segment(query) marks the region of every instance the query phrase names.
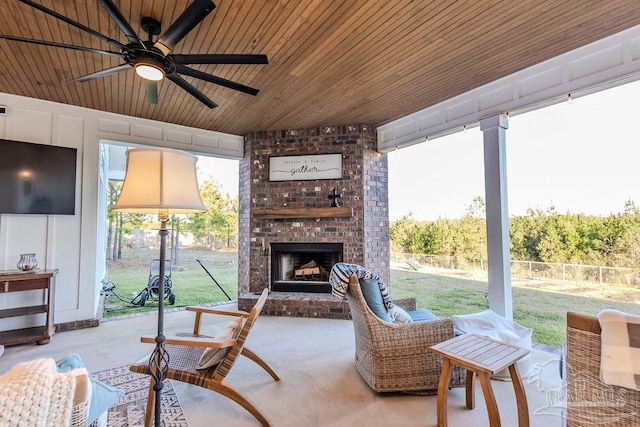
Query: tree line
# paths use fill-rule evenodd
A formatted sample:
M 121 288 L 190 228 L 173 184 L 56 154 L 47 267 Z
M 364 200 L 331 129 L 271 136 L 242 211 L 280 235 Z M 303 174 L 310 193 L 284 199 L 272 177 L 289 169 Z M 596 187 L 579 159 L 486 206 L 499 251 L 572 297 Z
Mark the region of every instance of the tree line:
M 640 211 L 632 201 L 626 201 L 623 212 L 602 216 L 567 213 L 560 213 L 553 207 L 546 210 L 529 209 L 526 215 L 512 216 L 509 221 L 511 259 L 552 263 L 568 263 L 620 267 L 638 267 L 640 259 Z M 432 221 L 417 221 L 411 214 L 391 223 L 390 230 L 392 251 L 412 253 L 451 256 L 460 261 L 486 260 L 486 227 L 484 203 L 482 198 L 476 197 L 461 219 L 439 219 Z
M 173 263 L 178 265 L 178 251 L 181 235 L 190 234 L 198 245 L 213 247 L 237 247 L 238 233 L 238 198 L 222 192 L 220 186 L 212 177 L 208 177 L 200 186 L 200 194 L 207 211 L 189 215 L 171 216 L 167 225 L 169 229 L 168 248 Z M 111 209 L 117 200 L 122 188 L 122 181 L 110 180 L 108 185 L 107 240 L 107 257 L 109 261 L 122 258 L 122 248 L 132 241 L 127 239 L 127 235 L 135 229 L 158 229 L 158 219 L 156 215 L 150 215 L 115 212 Z

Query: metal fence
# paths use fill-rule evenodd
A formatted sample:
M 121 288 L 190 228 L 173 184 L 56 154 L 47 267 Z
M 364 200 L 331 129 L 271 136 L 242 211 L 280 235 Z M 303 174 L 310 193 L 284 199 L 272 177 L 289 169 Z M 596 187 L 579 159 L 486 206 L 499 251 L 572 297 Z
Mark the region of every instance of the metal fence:
M 604 284 L 617 284 L 636 285 L 640 284 L 640 269 L 561 263 L 550 263 L 527 261 L 511 260 L 511 272 L 513 277 L 534 279 L 555 280 L 578 282 L 586 282 Z M 486 260 L 468 260 L 450 256 L 401 253 L 391 253 L 391 263 L 404 264 L 415 271 L 423 267 L 440 269 L 473 271 L 477 270 L 486 271 L 487 265 Z

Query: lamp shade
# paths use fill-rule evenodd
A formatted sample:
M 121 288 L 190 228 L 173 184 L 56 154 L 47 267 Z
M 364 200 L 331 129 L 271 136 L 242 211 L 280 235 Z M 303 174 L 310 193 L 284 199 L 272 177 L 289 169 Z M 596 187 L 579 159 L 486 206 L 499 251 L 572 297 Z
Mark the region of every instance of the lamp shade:
M 168 214 L 185 214 L 199 212 L 206 210 L 199 193 L 196 174 L 196 167 L 197 157 L 187 152 L 163 148 L 145 148 L 128 149 L 126 153 L 127 157 L 126 174 L 121 193 L 112 210 L 120 212 L 167 215 Z

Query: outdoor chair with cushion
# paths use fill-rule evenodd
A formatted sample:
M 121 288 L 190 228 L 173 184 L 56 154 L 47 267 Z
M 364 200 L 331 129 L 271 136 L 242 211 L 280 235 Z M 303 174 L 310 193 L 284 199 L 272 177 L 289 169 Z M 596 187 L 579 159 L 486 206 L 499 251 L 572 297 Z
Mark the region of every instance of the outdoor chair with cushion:
M 441 356 L 429 350 L 431 346 L 454 337 L 454 326 L 452 319 L 439 319 L 424 309 L 416 309 L 416 300 L 412 298 L 394 300 L 394 304 L 406 310 L 412 320 L 407 323 L 394 323 L 385 311 L 376 279 L 359 279 L 351 275 L 346 294 L 353 321 L 355 336 L 355 365 L 362 377 L 375 392 L 406 392 L 437 393 L 442 363 Z M 464 387 L 466 375 L 464 368 L 454 367 L 449 387 Z M 370 301 L 365 300 L 365 293 Z
M 265 370 L 274 380 L 279 381 L 279 377 L 268 364 L 256 354 L 244 346 L 247 337 L 267 298 L 269 290 L 265 289 L 250 313 L 218 310 L 200 307 L 187 307 L 187 310 L 196 312 L 193 334 L 182 333 L 175 337 L 166 337 L 166 352 L 170 355 L 169 365 L 164 378 L 192 384 L 217 392 L 241 405 L 265 426 L 270 425 L 267 419 L 252 403 L 233 387 L 224 382 L 226 377 L 240 355 L 247 357 Z M 231 316 L 235 318 L 219 334 L 212 338 L 200 334 L 202 314 L 211 314 Z M 152 422 L 153 406 L 155 399 L 155 391 L 151 380 L 147 405 L 145 425 L 150 426 Z M 131 371 L 150 375 L 149 357 L 147 357 L 130 367 Z M 155 343 L 155 337 L 143 337 L 142 342 Z
M 601 425 L 609 427 L 625 427 L 638 426 L 640 422 L 640 391 L 636 389 L 618 386 L 605 383 L 602 378 L 601 362 L 603 341 L 601 324 L 598 318 L 571 312 L 567 312 L 567 340 L 565 348 L 566 404 L 565 418 L 567 427 L 583 427 Z M 633 364 L 615 364 L 614 369 L 622 371 Z M 626 328 L 614 325 L 617 331 L 627 333 Z M 609 356 L 606 349 L 604 355 Z
M 113 387 L 98 380 L 91 375 L 88 375 L 89 388 L 87 392 L 88 396 L 88 412 L 85 417 L 88 425 L 92 427 L 102 427 L 107 426 L 108 416 L 108 409 L 126 394 L 124 391 Z M 81 358 L 78 354 L 74 353 L 56 361 L 56 367 L 59 373 L 64 373 L 75 372 L 85 370 L 85 365 Z

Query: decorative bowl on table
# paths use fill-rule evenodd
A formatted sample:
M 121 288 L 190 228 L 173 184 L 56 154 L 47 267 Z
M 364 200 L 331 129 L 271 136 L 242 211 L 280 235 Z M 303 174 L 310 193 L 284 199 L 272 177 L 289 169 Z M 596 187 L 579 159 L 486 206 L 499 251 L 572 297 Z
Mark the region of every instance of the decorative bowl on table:
M 33 270 L 38 266 L 37 261 L 35 257 L 35 253 L 27 253 L 23 254 L 20 254 L 20 258 L 17 264 L 17 269 L 24 271 L 29 271 Z

